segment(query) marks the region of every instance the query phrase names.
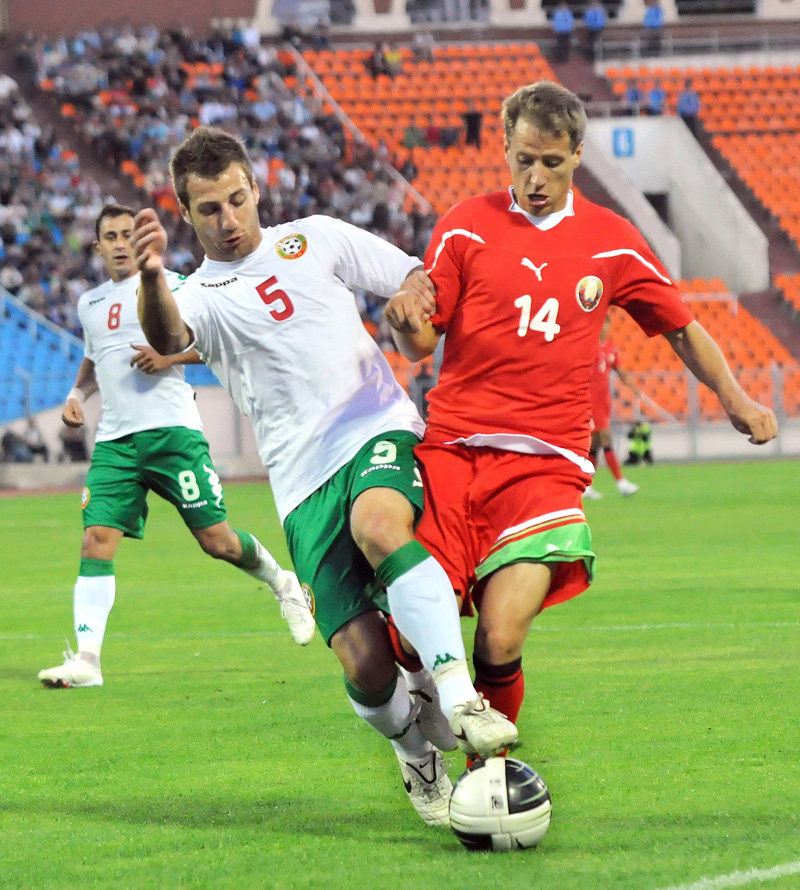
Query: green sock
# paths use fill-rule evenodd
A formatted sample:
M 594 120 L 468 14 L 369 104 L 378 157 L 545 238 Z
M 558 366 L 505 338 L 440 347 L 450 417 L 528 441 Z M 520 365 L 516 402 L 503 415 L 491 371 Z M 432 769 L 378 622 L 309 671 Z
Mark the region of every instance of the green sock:
M 251 534 L 234 529 L 233 530 L 240 540 L 242 547 L 242 556 L 236 566 L 243 569 L 251 569 L 256 565 L 258 557 L 256 542 Z

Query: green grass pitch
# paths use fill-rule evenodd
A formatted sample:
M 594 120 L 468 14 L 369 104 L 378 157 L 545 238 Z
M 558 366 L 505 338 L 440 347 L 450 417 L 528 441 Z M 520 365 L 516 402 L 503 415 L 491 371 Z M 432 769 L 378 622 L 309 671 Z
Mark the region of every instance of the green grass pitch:
M 356 718 L 345 699 L 337 661 L 317 637 L 307 649 L 295 647 L 266 589 L 239 572 L 205 557 L 169 507 L 154 496 L 144 542 L 124 541 L 116 559 L 117 597 L 104 648 L 104 688 L 48 692 L 36 681 L 36 671 L 59 662 L 65 637 L 73 638 L 71 604 L 81 533 L 78 493 L 0 499 L 0 889 L 85 888 L 245 888 L 381 890 L 662 890 L 800 861 L 800 585 L 798 581 L 798 464 L 785 461 L 641 468 L 630 473 L 642 490 L 633 498 L 616 497 L 605 468 L 597 476 L 606 499 L 586 504 L 599 559 L 592 591 L 537 618 L 524 654 L 527 690 L 517 756 L 533 765 L 548 782 L 554 806 L 551 830 L 537 850 L 511 854 L 469 854 L 449 831 L 424 827 L 405 797 L 391 748 Z M 255 532 L 283 560 L 287 554 L 266 485 L 250 482 L 225 488 L 231 524 Z M 800 876 L 783 874 L 735 886 L 799 887 Z M 464 760 L 458 755 L 451 772 L 461 774 Z

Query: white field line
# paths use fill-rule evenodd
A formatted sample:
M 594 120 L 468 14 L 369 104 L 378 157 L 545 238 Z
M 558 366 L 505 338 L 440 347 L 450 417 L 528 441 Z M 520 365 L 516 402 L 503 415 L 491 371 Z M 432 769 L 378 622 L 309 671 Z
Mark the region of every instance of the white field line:
M 280 631 L 240 632 L 235 633 L 225 632 L 202 632 L 178 634 L 138 633 L 109 633 L 105 635 L 105 640 L 180 640 L 209 639 L 233 639 L 260 638 L 285 635 L 287 631 Z M 47 634 L 0 634 L 0 641 L 19 640 L 52 640 L 56 638 L 63 638 L 63 635 Z
M 662 890 L 725 890 L 725 888 L 742 887 L 754 884 L 759 884 L 789 876 L 800 874 L 800 861 L 764 869 L 750 869 L 712 878 L 703 878 L 695 883 L 678 885 Z
M 800 621 L 792 622 L 703 623 L 667 623 L 632 625 L 587 626 L 579 627 L 538 627 L 534 625 L 531 630 L 546 633 L 574 633 L 589 632 L 606 633 L 671 630 L 699 630 L 729 628 L 745 630 L 755 628 L 791 628 L 800 627 Z M 146 639 L 150 640 L 167 639 L 189 639 L 254 638 L 281 635 L 286 631 L 228 632 L 227 631 L 174 634 L 140 633 L 111 633 L 106 635 L 106 639 Z M 55 634 L 0 634 L 0 640 L 49 640 L 54 638 Z
M 739 629 L 760 628 L 800 627 L 800 621 L 793 622 L 735 622 L 713 623 L 683 622 L 625 625 L 558 627 L 553 627 L 532 625 L 531 630 L 541 632 L 621 632 L 672 630 L 690 630 L 732 628 Z

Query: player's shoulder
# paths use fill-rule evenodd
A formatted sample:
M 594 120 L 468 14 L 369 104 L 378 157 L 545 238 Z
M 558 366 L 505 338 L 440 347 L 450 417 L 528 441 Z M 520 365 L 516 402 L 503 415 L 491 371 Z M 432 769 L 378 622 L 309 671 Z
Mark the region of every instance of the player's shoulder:
M 508 213 L 511 203 L 508 192 L 504 191 L 472 196 L 451 207 L 440 219 L 440 223 L 449 225 L 456 224 L 470 227 L 475 223 L 479 223 L 487 219 L 491 219 Z
M 295 259 L 304 254 L 309 249 L 318 249 L 323 245 L 330 245 L 348 237 L 357 237 L 361 231 L 354 225 L 332 217 L 321 214 L 316 214 L 279 224 L 262 230 L 264 243 L 276 252 L 283 259 Z
M 86 291 L 79 297 L 78 304 L 79 309 L 87 307 L 95 301 L 104 297 L 109 292 L 110 281 L 106 281 Z
M 591 201 L 581 195 L 575 194 L 573 200 L 573 206 L 576 219 L 587 229 L 601 236 L 606 240 L 615 238 L 633 240 L 637 242 L 641 240 L 641 235 L 631 222 L 613 210 L 609 208 Z
M 83 293 L 79 299 L 78 304 L 79 311 L 84 310 L 103 301 L 111 295 L 116 299 L 125 298 L 131 294 L 135 294 L 139 283 L 139 277 L 138 273 L 118 282 L 108 279 Z
M 291 236 L 293 232 L 307 235 L 311 233 L 322 233 L 345 232 L 352 230 L 360 231 L 352 224 L 336 218 L 322 214 L 314 214 L 264 230 L 273 240 Z

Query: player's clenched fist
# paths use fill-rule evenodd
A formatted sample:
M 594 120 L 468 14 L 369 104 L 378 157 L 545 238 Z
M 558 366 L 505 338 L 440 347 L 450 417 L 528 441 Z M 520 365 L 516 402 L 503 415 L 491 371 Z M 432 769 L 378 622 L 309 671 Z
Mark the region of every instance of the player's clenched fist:
M 161 224 L 155 211 L 149 207 L 138 213 L 134 219 L 134 228 L 131 241 L 139 271 L 144 275 L 157 275 L 164 269 L 162 258 L 167 246 L 167 232 Z
M 436 311 L 434 284 L 423 270 L 419 269 L 409 275 L 384 308 L 384 316 L 391 327 L 402 333 L 421 333 L 424 325 Z

